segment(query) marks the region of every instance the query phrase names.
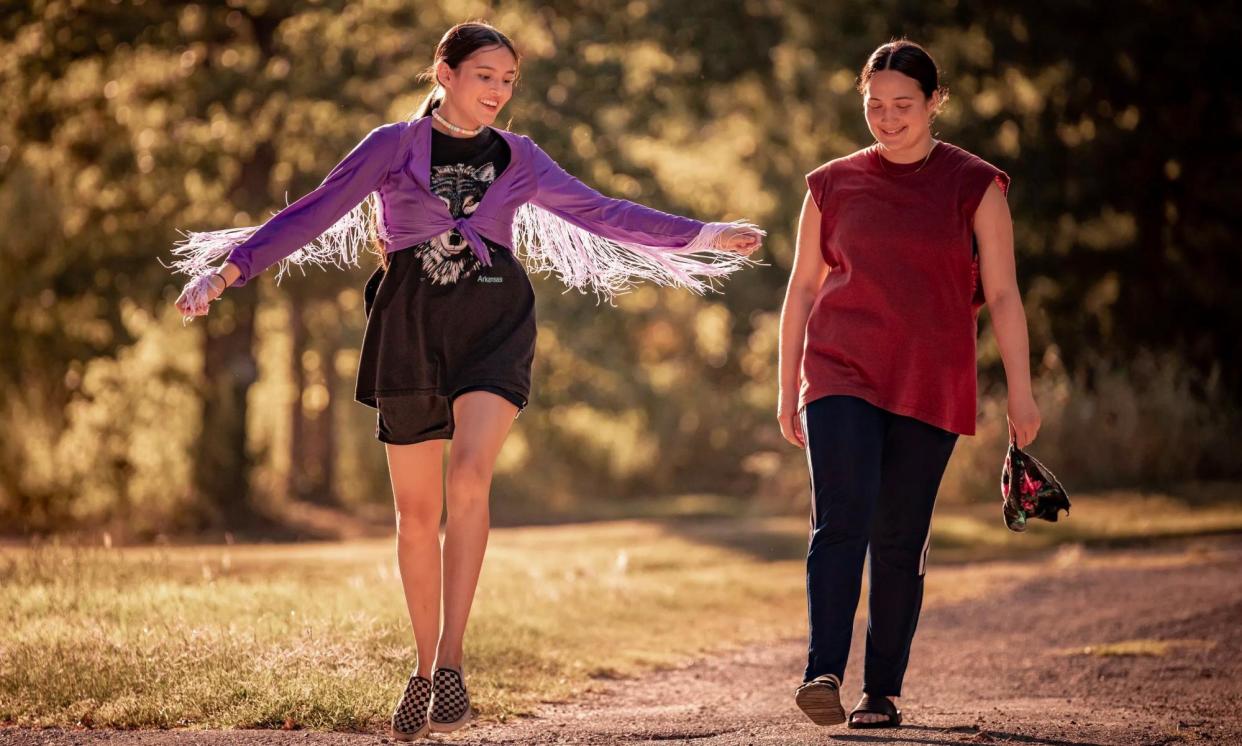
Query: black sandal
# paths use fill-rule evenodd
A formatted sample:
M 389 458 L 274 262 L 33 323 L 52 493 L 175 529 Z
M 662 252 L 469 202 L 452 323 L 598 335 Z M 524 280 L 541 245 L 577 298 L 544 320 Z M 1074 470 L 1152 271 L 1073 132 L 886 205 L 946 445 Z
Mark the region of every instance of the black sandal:
M 847 728 L 854 729 L 892 728 L 900 726 L 902 719 L 901 712 L 888 697 L 864 694 L 856 708 L 852 710 L 849 716 Z M 885 716 L 887 720 L 871 722 L 859 722 L 855 720 L 855 715 L 860 713 L 878 714 Z
M 840 680 L 834 674 L 824 674 L 811 681 L 803 683 L 795 692 L 795 700 L 798 707 L 817 725 L 826 726 L 839 724 L 845 721 L 845 714 L 840 702 Z

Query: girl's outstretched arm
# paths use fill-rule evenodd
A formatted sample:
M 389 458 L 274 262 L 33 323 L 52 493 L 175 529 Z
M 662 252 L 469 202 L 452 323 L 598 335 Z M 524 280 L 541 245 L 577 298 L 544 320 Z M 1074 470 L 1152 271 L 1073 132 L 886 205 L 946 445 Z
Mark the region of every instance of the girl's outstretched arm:
M 764 231 L 746 221 L 708 223 L 659 211 L 628 200 L 606 197 L 571 175 L 535 144 L 531 143 L 532 170 L 538 187 L 529 204 L 519 210 L 515 228 L 516 245 L 522 248 L 531 271 L 556 271 L 568 285 L 581 289 L 589 286 L 607 297 L 626 290 L 636 282 L 644 279 L 701 292 L 713 288 L 713 281 L 751 263 L 746 257 L 760 245 Z
M 193 291 L 211 292 L 221 282 L 208 277 L 216 272 L 216 263 L 225 258 L 235 269 L 222 268 L 230 285 L 241 286 L 271 265 L 284 260 L 297 264 L 306 262 L 335 263 L 356 259 L 357 248 L 366 244 L 367 228 L 360 203 L 381 185 L 389 170 L 400 144 L 400 124 L 388 124 L 373 130 L 330 172 L 319 186 L 281 211 L 261 226 L 191 233 L 174 250 L 173 268 L 192 277 L 177 305 L 205 311 L 206 305 Z

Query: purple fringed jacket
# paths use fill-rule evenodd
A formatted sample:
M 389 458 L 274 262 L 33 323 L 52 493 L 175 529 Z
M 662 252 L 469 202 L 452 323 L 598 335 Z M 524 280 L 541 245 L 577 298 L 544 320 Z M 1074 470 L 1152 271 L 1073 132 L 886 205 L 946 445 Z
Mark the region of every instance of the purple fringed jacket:
M 641 279 L 703 291 L 714 287 L 712 281 L 748 264 L 750 260 L 716 246 L 721 233 L 734 225 L 759 230 L 749 223 L 706 223 L 658 211 L 629 201 L 605 197 L 566 172 L 528 137 L 496 129 L 510 147 L 511 159 L 470 216 L 454 220 L 445 202 L 429 189 L 431 117 L 388 124 L 375 128 L 335 167 L 318 187 L 281 211 L 260 227 L 189 233 L 174 251 L 181 258 L 172 266 L 193 277 L 209 271 L 225 256 L 241 270 L 239 286 L 279 261 L 283 272 L 289 264 L 356 264 L 359 250 L 369 243 L 367 209 L 375 213 L 383 246 L 390 253 L 425 241 L 456 227 L 485 266 L 491 262 L 483 237 L 517 252 L 531 271 L 556 271 L 567 285 L 580 289 L 589 287 L 609 298 Z

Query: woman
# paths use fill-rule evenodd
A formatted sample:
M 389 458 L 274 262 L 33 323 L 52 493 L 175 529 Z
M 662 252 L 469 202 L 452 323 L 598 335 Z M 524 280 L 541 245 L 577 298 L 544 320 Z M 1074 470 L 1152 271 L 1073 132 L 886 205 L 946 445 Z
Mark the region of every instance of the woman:
M 901 40 L 878 47 L 862 69 L 858 87 L 873 145 L 811 171 L 800 221 L 796 255 L 782 315 L 779 420 L 784 438 L 807 450 L 813 492 L 807 578 L 810 631 L 808 663 L 795 702 L 817 725 L 845 722 L 839 689 L 847 661 L 865 554 L 870 553 L 870 598 L 862 699 L 849 716 L 849 728 L 898 726 L 902 717 L 893 699 L 899 697 L 921 603 L 932 512 L 939 484 L 958 435 L 974 434 L 976 397 L 975 337 L 980 288 L 990 310 L 1008 384 L 1008 417 L 1021 446 L 1034 440 L 1041 420 L 1030 382 L 1026 321 L 1016 281 L 1011 220 L 1005 198 L 1009 178 L 1002 171 L 962 149 L 933 138 L 930 125 L 947 96 L 934 60 L 917 44 Z
M 241 285 L 275 262 L 351 262 L 367 233 L 363 210 L 368 201 L 386 259 L 366 287 L 368 318 L 358 375 L 356 399 L 378 409 L 377 438 L 385 443 L 396 506 L 398 562 L 418 653 L 418 662 L 392 717 L 393 736 L 404 740 L 457 729 L 473 717 L 462 673 L 464 636 L 489 533 L 488 497 L 495 461 L 515 416 L 527 403 L 536 335 L 532 286 L 512 249 L 521 244 L 530 269 L 557 271 L 568 284 L 610 295 L 643 278 L 704 291 L 714 280 L 748 263 L 747 256 L 759 247 L 762 232 L 748 223 L 703 223 L 602 196 L 566 173 L 528 138 L 490 127 L 513 93 L 520 58 L 509 39 L 489 24 L 466 22 L 447 31 L 427 73 L 437 84 L 414 119 L 382 126 L 371 132 L 314 190 L 258 228 L 192 235 L 178 248 L 180 269 L 194 276 L 176 303 L 187 316 L 202 315 L 226 287 Z M 446 485 L 447 520 L 442 548 L 439 540 L 442 482 Z M 452 439 L 446 480 L 442 480 L 444 443 Z

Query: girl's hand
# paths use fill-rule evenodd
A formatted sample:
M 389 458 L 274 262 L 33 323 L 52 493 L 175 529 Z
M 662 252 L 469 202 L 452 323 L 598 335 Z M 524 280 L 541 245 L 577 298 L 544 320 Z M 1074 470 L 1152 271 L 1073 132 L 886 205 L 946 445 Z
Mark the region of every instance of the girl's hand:
M 778 419 L 783 437 L 793 445 L 805 449 L 805 437 L 802 431 L 801 421 L 796 404 L 797 403 L 782 403 L 778 410 Z
M 721 248 L 744 256 L 748 256 L 757 250 L 762 244 L 763 231 L 753 226 L 734 226 L 727 229 L 720 235 L 719 244 Z
M 188 319 L 206 315 L 209 309 L 209 304 L 219 298 L 227 287 L 227 281 L 217 271 L 197 277 L 186 284 L 175 303 L 178 310 Z
M 1034 441 L 1038 433 L 1041 423 L 1041 415 L 1033 396 L 1029 392 L 1024 394 L 1010 395 L 1008 403 L 1008 418 L 1011 431 L 1015 436 L 1019 448 L 1024 448 Z

